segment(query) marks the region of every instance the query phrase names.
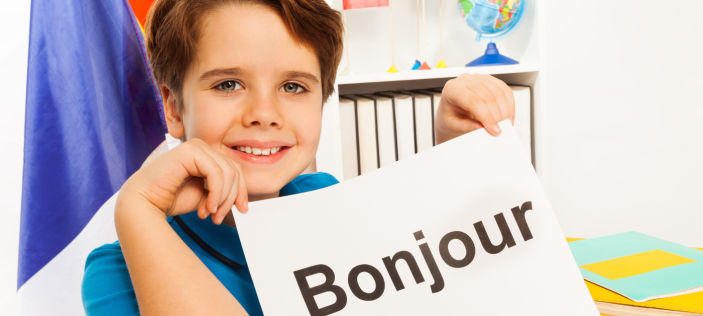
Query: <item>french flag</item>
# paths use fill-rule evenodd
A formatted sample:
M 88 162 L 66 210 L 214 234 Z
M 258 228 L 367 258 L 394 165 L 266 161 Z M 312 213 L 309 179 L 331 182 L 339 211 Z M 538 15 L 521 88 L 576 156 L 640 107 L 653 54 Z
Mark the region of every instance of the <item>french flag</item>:
M 18 296 L 21 315 L 83 315 L 80 288 L 86 257 L 94 248 L 117 240 L 113 221 L 114 201 L 121 186 L 143 163 L 148 156 L 164 142 L 165 129 L 162 121 L 161 100 L 146 59 L 142 32 L 127 0 L 32 0 L 27 81 L 26 113 L 18 279 Z

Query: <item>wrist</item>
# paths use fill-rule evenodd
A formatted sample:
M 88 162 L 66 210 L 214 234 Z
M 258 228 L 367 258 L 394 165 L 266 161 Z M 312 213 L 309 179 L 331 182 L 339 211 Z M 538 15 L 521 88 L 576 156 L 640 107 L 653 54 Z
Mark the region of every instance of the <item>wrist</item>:
M 161 220 L 165 220 L 167 216 L 163 211 L 144 198 L 128 186 L 126 184 L 120 191 L 117 198 L 115 206 L 115 212 L 114 216 L 116 229 L 125 224 L 130 225 L 129 222 L 134 221 L 143 221 L 150 218 Z
M 445 142 L 457 137 L 461 135 L 444 132 L 439 128 L 435 128 L 435 138 L 437 145 L 438 145 Z

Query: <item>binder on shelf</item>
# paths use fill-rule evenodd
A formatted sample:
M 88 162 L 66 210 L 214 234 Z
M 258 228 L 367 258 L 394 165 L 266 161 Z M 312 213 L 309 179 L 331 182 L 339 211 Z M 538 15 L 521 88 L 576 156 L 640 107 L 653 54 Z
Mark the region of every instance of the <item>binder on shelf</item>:
M 380 161 L 379 160 L 378 149 L 376 105 L 376 100 L 373 96 L 359 95 L 357 98 L 357 105 L 358 147 L 359 156 L 360 174 L 364 174 L 370 172 L 379 168 Z
M 410 91 L 414 96 L 415 127 L 416 135 L 416 152 L 421 152 L 434 146 L 434 127 L 433 96 L 431 93 L 420 91 Z
M 416 153 L 416 143 L 414 95 L 402 92 L 392 92 L 387 94 L 393 97 L 396 117 L 396 126 L 397 159 L 400 160 L 410 157 Z
M 436 88 L 434 89 L 426 90 L 427 92 L 432 94 L 433 102 L 433 145 L 437 145 L 436 139 L 436 135 L 434 133 L 434 121 L 437 116 L 437 111 L 439 107 L 441 99 L 442 89 L 443 88 Z
M 364 174 L 408 157 L 436 145 L 436 136 L 434 132 L 434 125 L 441 97 L 441 88 L 423 90 L 384 92 L 360 95 L 341 95 L 339 103 L 344 179 L 348 179 Z M 532 160 L 532 141 L 531 92 L 529 87 L 521 86 L 511 86 L 515 97 L 516 107 L 515 128 L 529 158 Z
M 381 93 L 376 93 L 377 107 L 377 121 L 379 156 L 379 163 L 380 167 L 386 166 L 398 160 L 397 139 L 395 105 L 395 101 L 392 95 Z
M 342 162 L 344 181 L 360 175 L 358 144 L 357 103 L 356 98 L 347 96 L 339 96 L 339 107 L 340 127 L 342 147 Z

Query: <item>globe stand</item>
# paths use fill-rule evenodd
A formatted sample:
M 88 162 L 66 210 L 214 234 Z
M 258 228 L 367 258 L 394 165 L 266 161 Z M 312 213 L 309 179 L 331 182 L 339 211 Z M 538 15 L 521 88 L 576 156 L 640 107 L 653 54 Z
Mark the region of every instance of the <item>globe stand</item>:
M 465 65 L 467 67 L 484 66 L 509 65 L 514 64 L 519 64 L 519 62 L 510 58 L 500 54 L 496 46 L 496 44 L 491 42 L 488 45 L 484 55 Z

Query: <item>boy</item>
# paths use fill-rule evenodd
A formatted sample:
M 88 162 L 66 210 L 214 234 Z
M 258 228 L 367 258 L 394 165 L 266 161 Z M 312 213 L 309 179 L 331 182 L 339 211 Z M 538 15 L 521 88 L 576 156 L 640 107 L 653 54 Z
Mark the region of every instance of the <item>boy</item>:
M 163 97 L 166 121 L 171 135 L 187 141 L 152 161 L 137 172 L 123 185 L 116 204 L 115 221 L 119 242 L 98 248 L 88 257 L 83 285 L 84 306 L 88 315 L 262 315 L 230 210 L 234 206 L 241 212 L 247 211 L 249 202 L 318 189 L 336 183 L 335 178 L 323 173 L 300 175 L 315 157 L 321 130 L 322 104 L 331 95 L 337 67 L 341 59 L 343 28 L 340 15 L 321 0 L 158 0 L 151 9 L 145 29 L 148 56 Z M 464 75 L 446 83 L 436 119 L 436 138 L 439 143 L 484 126 L 493 135 L 500 133 L 497 122 L 514 117 L 514 103 L 511 90 L 502 82 L 490 76 Z

